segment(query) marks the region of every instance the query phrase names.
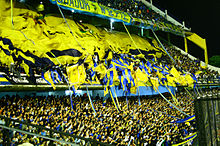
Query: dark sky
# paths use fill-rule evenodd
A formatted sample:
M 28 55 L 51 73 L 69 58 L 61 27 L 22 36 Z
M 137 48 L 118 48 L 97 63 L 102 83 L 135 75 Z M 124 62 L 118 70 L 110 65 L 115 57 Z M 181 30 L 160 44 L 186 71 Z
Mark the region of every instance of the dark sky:
M 214 55 L 220 55 L 220 0 L 153 0 L 153 4 L 160 6 L 160 7 L 168 10 L 168 14 L 170 13 L 182 21 L 185 21 L 186 25 L 190 27 L 193 30 L 191 31 L 196 33 L 207 40 L 208 53 L 209 57 L 213 56 Z

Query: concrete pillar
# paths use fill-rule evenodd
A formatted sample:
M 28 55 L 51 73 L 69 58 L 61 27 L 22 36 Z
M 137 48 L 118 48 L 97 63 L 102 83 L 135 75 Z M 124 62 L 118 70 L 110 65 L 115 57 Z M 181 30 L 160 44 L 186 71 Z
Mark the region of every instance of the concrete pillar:
M 110 31 L 114 30 L 113 29 L 113 24 L 114 20 L 110 20 Z
M 141 28 L 141 35 L 143 38 L 144 34 L 144 30 L 145 29 Z
M 167 33 L 168 45 L 172 44 L 171 43 L 170 37 L 170 33 Z

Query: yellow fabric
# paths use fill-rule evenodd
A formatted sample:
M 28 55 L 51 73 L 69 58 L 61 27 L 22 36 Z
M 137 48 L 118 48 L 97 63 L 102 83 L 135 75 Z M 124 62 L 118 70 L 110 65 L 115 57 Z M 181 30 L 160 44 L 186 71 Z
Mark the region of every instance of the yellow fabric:
M 23 62 L 25 61 L 22 61 L 21 66 L 24 70 L 27 75 L 30 76 L 29 73 L 29 66 L 28 65 Z
M 158 79 L 154 77 L 150 77 L 150 79 L 155 91 L 158 92 L 155 90 L 158 89 L 159 85 L 159 83 Z M 157 89 L 155 89 L 155 88 L 156 88 Z
M 198 75 L 202 73 L 202 71 L 197 71 L 196 70 L 195 75 Z
M 69 80 L 70 86 L 74 86 L 75 90 L 77 90 L 81 83 L 82 85 L 85 82 L 86 76 L 85 70 L 83 65 L 77 66 L 79 65 L 72 65 L 74 66 L 67 67 L 67 75 Z
M 134 86 L 130 88 L 130 93 L 135 94 L 137 93 L 137 86 Z
M 49 71 L 48 71 L 44 73 L 44 78 L 50 83 L 54 90 L 56 90 L 56 87 L 53 81 L 51 76 L 51 72 Z
M 200 47 L 205 50 L 207 49 L 206 42 L 206 40 L 202 38 L 198 35 L 194 33 L 193 34 L 187 37 L 187 39 L 188 39 Z
M 104 95 L 105 97 L 108 93 L 108 87 L 106 86 L 104 86 Z
M 100 78 L 103 79 L 107 72 L 107 71 L 106 67 L 102 64 L 99 65 L 93 70 L 99 73 L 100 74 Z
M 135 77 L 136 81 L 136 83 L 135 81 L 136 86 L 145 86 L 146 84 L 147 81 L 148 83 L 148 76 L 145 72 L 144 74 L 139 68 L 136 70 L 136 79 Z
M 9 81 L 5 78 L 4 77 L 0 77 L 0 82 L 7 82 Z
M 171 86 L 176 87 L 175 80 L 175 78 L 169 75 L 166 76 L 166 77 L 168 81 L 168 86 Z
M 19 55 L 25 59 L 33 63 L 35 63 L 35 60 L 31 57 L 26 56 L 26 55 L 19 51 L 18 50 L 18 55 L 16 56 L 20 56 Z
M 205 61 L 207 67 L 208 64 L 208 54 L 206 42 L 206 39 L 201 38 L 201 37 L 194 33 L 193 34 L 187 37 L 187 39 L 188 39 L 203 49 L 204 51 Z
M 171 74 L 176 78 L 180 77 L 180 73 L 177 71 L 175 67 L 172 67 L 172 69 L 170 71 Z
M 124 53 L 129 53 L 131 49 L 133 50 L 138 49 L 140 58 L 146 59 L 144 55 L 140 51 L 156 51 L 156 53 L 152 54 L 156 59 L 161 57 L 164 50 L 160 48 L 156 40 L 153 40 L 154 47 L 145 39 L 129 33 L 125 25 L 124 25 L 128 33 L 120 32 L 116 32 L 112 33 L 88 24 L 84 24 L 82 25 L 65 16 L 71 29 L 77 40 L 74 39 L 69 29 L 63 19 L 63 18 L 51 15 L 44 18 L 45 21 L 36 19 L 42 16 L 42 15 L 30 10 L 26 9 L 25 6 L 19 3 L 19 6 L 15 5 L 13 13 L 14 30 L 11 26 L 11 17 L 10 4 L 4 0 L 0 0 L 0 36 L 4 38 L 10 39 L 14 47 L 21 49 L 16 56 L 20 55 L 25 59 L 31 61 L 32 63 L 36 63 L 34 58 L 25 55 L 22 51 L 24 52 L 28 51 L 34 55 L 41 58 L 47 58 L 55 64 L 73 64 L 77 63 L 79 59 L 85 59 L 85 62 L 89 64 L 89 68 L 94 66 L 92 58 L 95 52 L 97 52 L 101 61 L 104 61 L 103 57 L 104 57 L 106 50 L 110 50 L 107 60 L 112 60 L 114 51 L 119 54 Z M 76 66 L 67 67 L 67 75 L 70 81 L 71 85 L 77 88 L 83 83 L 85 82 L 85 74 L 84 65 Z M 128 76 L 127 68 L 131 70 L 131 74 L 135 81 L 136 86 L 145 86 L 146 84 L 150 86 L 150 82 L 148 80 L 148 75 L 143 72 L 139 69 L 135 72 L 133 69 L 133 64 L 129 65 L 121 66 L 115 63 L 111 63 L 126 69 L 126 76 Z M 192 84 L 192 80 L 189 76 L 183 77 L 174 67 L 170 72 L 174 77 L 168 76 L 169 85 L 175 86 L 175 82 L 179 82 L 182 84 Z M 56 56 L 50 57 L 45 53 L 51 52 L 51 50 L 55 50 L 62 51 L 67 49 L 75 49 L 83 54 L 79 57 L 74 57 L 65 55 L 54 58 Z M 9 66 L 14 62 L 12 57 L 5 54 L 3 50 L 0 49 L 0 62 Z M 101 79 L 109 72 L 102 62 L 98 67 L 93 67 L 93 70 L 100 74 Z M 113 80 L 114 84 L 118 84 L 119 80 L 115 68 L 112 68 L 114 75 Z M 21 67 L 23 67 L 26 73 L 29 74 L 29 66 L 22 61 Z M 0 46 L 9 51 L 11 54 L 16 52 L 10 50 L 8 45 L 4 45 L 0 40 Z M 159 86 L 158 80 L 156 81 L 151 79 L 154 85 L 157 87 Z M 161 73 L 157 72 L 159 79 L 164 78 Z M 83 46 L 84 50 L 79 46 L 78 42 Z M 96 77 L 96 81 L 92 81 L 92 83 L 99 82 Z M 145 65 L 150 73 L 150 69 Z M 47 79 L 50 79 L 49 73 L 48 75 Z M 129 83 L 131 82 L 129 78 L 127 78 Z M 132 86 L 132 90 L 136 88 Z M 122 86 L 125 86 L 122 81 Z M 123 60 L 119 59 L 122 63 Z
M 189 75 L 191 74 L 187 74 L 186 76 L 185 74 L 185 79 L 189 87 L 193 87 L 194 86 L 194 82 L 195 82 L 191 76 Z
M 189 138 L 189 137 L 194 136 L 194 137 L 191 138 L 191 139 L 188 139 L 189 140 L 183 141 L 183 142 L 177 144 L 174 144 L 172 146 L 181 146 L 187 143 L 187 142 L 192 141 L 193 139 L 196 138 L 197 134 L 196 132 L 188 136 L 184 137 L 184 139 Z M 195 136 L 194 135 L 195 135 Z
M 137 48 L 141 50 L 148 51 L 155 50 L 155 48 L 146 40 L 136 35 L 130 35 L 122 32 L 112 33 L 97 28 L 89 24 L 84 24 L 84 26 L 75 22 L 66 16 L 67 21 L 71 28 L 79 43 L 83 46 L 84 50 L 80 47 L 73 37 L 65 23 L 63 18 L 53 16 L 53 15 L 44 18 L 45 24 L 42 20 L 38 20 L 35 18 L 43 16 L 42 15 L 30 10 L 26 9 L 25 6 L 19 3 L 15 3 L 15 6 L 13 10 L 13 15 L 14 29 L 12 29 L 11 24 L 11 17 L 10 4 L 3 0 L 0 3 L 0 33 L 1 37 L 10 39 L 12 42 L 14 47 L 18 48 L 25 52 L 28 51 L 39 57 L 49 58 L 53 63 L 57 65 L 59 64 L 55 58 L 50 58 L 46 53 L 52 50 L 57 50 L 61 51 L 67 49 L 73 48 L 78 50 L 82 53 L 82 57 L 61 56 L 57 59 L 63 64 L 73 64 L 77 62 L 80 58 L 86 58 L 86 62 L 91 62 L 91 57 L 94 53 L 94 51 L 98 53 L 101 60 L 104 57 L 106 49 L 110 49 L 109 59 L 113 58 L 112 57 L 112 52 L 123 53 L 129 53 L 129 50 Z M 159 57 L 161 53 L 157 51 L 156 56 Z M 34 60 L 28 57 L 28 61 L 29 60 L 34 63 Z M 131 36 L 135 44 L 131 42 L 130 36 Z M 86 33 L 82 33 L 81 30 L 86 31 Z M 140 55 L 142 59 L 145 56 Z M 86 25 L 88 28 L 84 29 Z M 19 7 L 16 6 L 19 4 Z

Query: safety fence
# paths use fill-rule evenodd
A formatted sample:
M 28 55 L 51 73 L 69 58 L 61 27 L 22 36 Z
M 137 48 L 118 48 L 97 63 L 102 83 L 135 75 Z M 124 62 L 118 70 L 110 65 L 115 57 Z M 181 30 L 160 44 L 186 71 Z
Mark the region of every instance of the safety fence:
M 218 88 L 215 92 L 211 92 L 211 90 L 203 89 L 197 96 L 195 100 L 195 105 L 194 103 L 195 109 L 196 121 L 198 133 L 198 144 L 202 146 L 204 145 L 204 146 L 208 145 L 217 146 L 219 145 L 220 137 L 220 117 L 219 113 L 220 101 L 220 94 L 218 90 Z

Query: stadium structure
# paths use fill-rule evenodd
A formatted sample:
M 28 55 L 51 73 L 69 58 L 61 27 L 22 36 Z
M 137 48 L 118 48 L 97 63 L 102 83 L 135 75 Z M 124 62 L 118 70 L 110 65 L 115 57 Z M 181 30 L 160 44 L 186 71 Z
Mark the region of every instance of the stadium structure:
M 185 26 L 184 22 L 179 22 L 153 5 L 152 1 L 141 0 L 6 0 L 0 0 L 0 7 L 0 104 L 0 145 L 87 145 L 218 145 L 220 138 L 219 96 L 220 76 L 220 69 L 208 64 L 208 58 L 206 40 L 195 33 Z M 199 46 L 204 53 L 205 60 L 201 61 L 188 53 L 187 40 Z M 172 43 L 172 38 L 178 38 L 183 40 L 185 48 L 183 50 Z M 47 109 L 44 105 L 52 107 Z M 55 102 L 59 101 L 60 105 Z

